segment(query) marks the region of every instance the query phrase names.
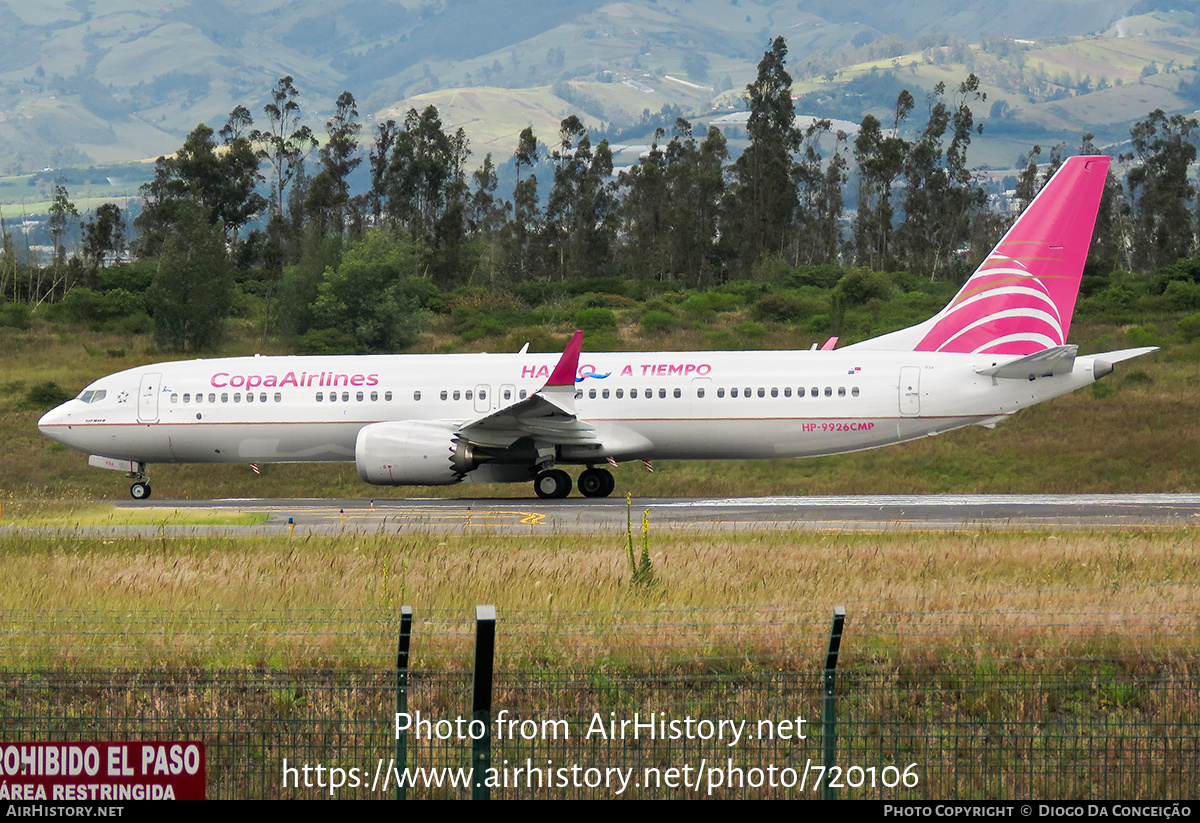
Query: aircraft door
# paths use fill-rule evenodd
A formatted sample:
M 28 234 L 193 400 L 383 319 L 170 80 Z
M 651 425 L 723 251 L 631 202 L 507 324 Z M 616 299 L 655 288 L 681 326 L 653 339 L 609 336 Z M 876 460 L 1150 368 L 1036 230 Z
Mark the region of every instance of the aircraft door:
M 899 379 L 899 411 L 902 416 L 918 416 L 920 412 L 920 367 L 914 366 L 901 367 Z
M 161 390 L 161 373 L 148 373 L 143 375 L 139 386 L 138 405 L 138 422 L 147 423 L 156 422 L 158 418 L 158 401 Z
M 492 404 L 490 385 L 483 384 L 475 385 L 474 398 L 474 408 L 477 413 L 486 413 L 491 410 Z

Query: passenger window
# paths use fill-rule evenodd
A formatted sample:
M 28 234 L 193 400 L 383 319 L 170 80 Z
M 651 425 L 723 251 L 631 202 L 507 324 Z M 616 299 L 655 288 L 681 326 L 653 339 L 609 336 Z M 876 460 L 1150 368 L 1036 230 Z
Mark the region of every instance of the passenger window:
M 521 389 L 519 393 L 519 398 L 523 400 L 524 399 L 526 399 L 527 395 L 527 390 L 523 389 Z
M 789 399 L 792 395 L 792 391 L 791 387 L 785 387 L 784 390 L 784 396 Z
M 739 395 L 738 390 L 735 386 L 735 388 L 731 388 L 730 393 L 731 398 L 737 398 Z
M 622 399 L 624 396 L 624 390 L 619 388 L 615 390 L 615 395 L 617 399 Z
M 453 399 L 453 400 L 457 401 L 460 400 L 461 395 L 459 390 L 455 390 L 452 395 Z
M 679 388 L 675 388 L 673 394 L 675 398 L 681 398 L 681 389 Z
M 364 399 L 364 393 L 360 391 L 356 393 L 356 401 L 361 403 Z
M 229 401 L 229 397 L 228 393 L 222 393 L 221 396 L 221 402 L 224 403 L 228 403 Z
M 448 399 L 448 393 L 445 389 L 440 392 L 440 399 L 444 401 Z
M 316 402 L 323 402 L 324 398 L 324 396 L 323 392 L 317 392 L 315 398 L 316 396 Z
M 183 402 L 186 404 L 190 403 L 190 399 L 191 397 L 190 393 L 185 393 L 183 396 Z
M 473 390 L 467 390 L 465 393 L 465 399 L 468 400 L 473 400 L 473 396 L 474 396 Z
M 853 397 L 857 397 L 861 394 L 860 393 L 859 387 L 856 386 L 851 389 L 851 393 Z
M 170 401 L 172 403 L 178 403 L 179 399 L 179 395 L 175 393 L 172 393 Z
M 602 392 L 602 397 L 603 399 L 607 399 L 610 397 L 610 393 L 609 389 L 604 389 Z
M 389 391 L 387 393 L 386 391 L 384 397 L 385 401 L 390 402 L 392 399 L 392 393 L 393 392 Z
M 208 398 L 208 402 L 211 403 L 215 403 L 216 401 L 216 394 L 214 393 L 209 393 Z
M 252 392 L 248 392 L 246 395 L 246 402 L 251 403 L 255 402 L 254 401 L 254 396 Z
M 779 391 L 777 387 L 772 387 L 771 390 L 771 396 L 776 399 L 779 395 Z
M 705 396 L 705 389 L 701 387 L 697 389 L 697 397 L 700 398 L 704 398 Z
M 589 390 L 589 399 L 596 399 L 597 395 L 597 392 L 595 388 Z
M 759 387 L 757 391 L 757 395 L 761 398 L 765 397 L 765 390 L 763 387 Z
M 241 394 L 240 392 L 236 392 L 233 396 L 233 402 L 238 403 L 242 402 L 241 401 Z
M 350 398 L 349 392 L 343 392 L 342 395 L 342 402 L 349 402 Z
M 282 395 L 279 391 L 274 394 L 274 402 L 278 403 L 282 401 Z
M 824 393 L 826 397 L 831 397 L 832 395 L 832 388 L 830 387 L 825 387 L 825 391 Z
M 635 400 L 638 396 L 638 389 L 634 388 L 630 390 L 630 398 Z
M 259 396 L 259 402 L 264 403 L 268 402 L 267 401 L 267 395 L 265 392 L 261 392 Z
M 804 387 L 797 387 L 797 397 L 802 398 L 806 396 L 806 392 Z
M 723 388 L 718 388 L 717 391 L 717 397 L 720 398 L 724 398 L 725 394 L 725 389 Z
M 841 397 L 845 397 L 846 395 L 846 391 L 845 387 L 839 387 L 838 390 L 838 396 Z
M 414 391 L 413 397 L 414 401 L 420 401 L 422 396 L 421 391 L 417 390 L 418 391 Z M 378 398 L 377 392 L 371 392 L 371 400 L 375 402 Z

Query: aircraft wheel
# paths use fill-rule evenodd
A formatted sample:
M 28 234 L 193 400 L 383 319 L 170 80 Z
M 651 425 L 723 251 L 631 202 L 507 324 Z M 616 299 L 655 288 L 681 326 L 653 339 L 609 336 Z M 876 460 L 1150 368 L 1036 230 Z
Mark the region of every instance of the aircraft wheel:
M 535 480 L 535 491 L 540 498 L 547 499 L 559 499 L 567 497 L 571 490 L 572 482 L 570 476 L 564 471 L 557 469 L 551 469 L 539 473 Z
M 615 480 L 611 472 L 605 469 L 588 469 L 581 474 L 578 480 L 578 486 L 581 493 L 586 497 L 600 498 L 609 496 L 615 488 Z
M 132 484 L 130 491 L 132 498 L 136 500 L 142 500 L 150 498 L 151 494 L 151 486 L 147 483 L 140 482 Z

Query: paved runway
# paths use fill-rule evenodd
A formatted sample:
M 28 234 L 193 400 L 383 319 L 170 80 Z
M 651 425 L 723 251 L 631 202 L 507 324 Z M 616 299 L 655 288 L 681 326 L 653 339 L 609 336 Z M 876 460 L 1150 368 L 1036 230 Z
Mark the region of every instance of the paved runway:
M 1118 528 L 1141 529 L 1200 525 L 1200 494 L 1126 494 L 1122 495 L 970 495 L 635 499 L 628 511 L 625 499 L 394 499 L 370 501 L 362 499 L 318 500 L 253 499 L 225 500 L 171 500 L 118 503 L 119 508 L 172 509 L 225 509 L 268 514 L 267 522 L 258 526 L 168 526 L 169 531 L 208 531 L 235 534 L 332 533 L 347 531 L 546 533 L 623 532 L 630 515 L 637 531 L 647 508 L 653 528 L 690 531 L 778 529 L 834 531 L 891 531 L 960 529 L 1027 530 Z M 149 531 L 161 535 L 163 526 Z

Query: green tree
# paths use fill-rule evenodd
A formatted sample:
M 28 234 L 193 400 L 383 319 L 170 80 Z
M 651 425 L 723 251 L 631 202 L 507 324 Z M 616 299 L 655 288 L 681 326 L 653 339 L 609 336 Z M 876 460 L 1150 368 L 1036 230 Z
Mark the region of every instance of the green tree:
M 63 241 L 70 218 L 77 218 L 79 214 L 75 205 L 70 199 L 66 187 L 58 183 L 55 190 L 49 210 L 49 227 L 54 253 L 54 262 L 56 266 L 62 265 L 66 258 L 66 250 Z
M 406 116 L 403 131 L 398 133 L 387 172 L 387 212 L 389 217 L 418 238 L 431 238 L 453 203 L 463 201 L 468 190 L 465 180 L 464 163 L 469 153 L 465 133 L 461 128 L 452 134 L 445 133 L 437 107 L 430 105 L 421 113 L 411 108 Z
M 376 230 L 366 232 L 362 239 L 348 246 L 338 267 L 326 269 L 313 310 L 313 329 L 306 336 L 310 341 L 319 336 L 329 337 L 331 332 L 357 352 L 397 352 L 409 347 L 417 341 L 420 316 L 428 300 L 429 284 L 417 276 L 421 263 L 420 248 L 404 233 Z
M 154 279 L 146 295 L 146 304 L 152 308 L 156 341 L 169 350 L 194 352 L 213 348 L 219 342 L 224 322 L 231 308 L 234 288 L 233 269 L 227 254 L 223 229 L 207 221 L 207 211 L 198 202 L 186 201 L 179 204 L 177 219 L 165 239 Z
M 912 95 L 905 89 L 897 98 L 891 133 L 885 134 L 879 119 L 869 114 L 864 117 L 855 140 L 855 154 L 859 175 L 858 208 L 854 223 L 854 235 L 858 262 L 876 270 L 891 268 L 894 259 L 893 240 L 894 209 L 892 205 L 893 188 L 895 181 L 903 171 L 910 145 L 899 134 L 900 127 L 915 105 Z
M 514 154 L 514 163 L 517 175 L 513 201 L 513 218 L 511 224 L 512 245 L 517 271 L 524 273 L 531 250 L 531 238 L 540 228 L 541 218 L 537 176 L 531 173 L 525 180 L 521 178 L 522 167 L 532 169 L 539 159 L 538 142 L 531 127 L 526 127 L 519 135 L 517 148 Z
M 1168 117 L 1160 108 L 1131 128 L 1133 151 L 1121 159 L 1137 161 L 1126 177 L 1134 205 L 1133 224 L 1134 265 L 1143 270 L 1161 268 L 1191 254 L 1195 247 L 1195 223 L 1191 208 L 1197 192 L 1188 175 L 1189 166 L 1196 160 L 1197 152 L 1194 140 L 1199 121 L 1179 114 Z
M 572 115 L 561 121 L 558 146 L 552 155 L 556 163 L 553 186 L 547 203 L 544 239 L 555 261 L 558 276 L 564 280 L 568 271 L 575 275 L 590 276 L 598 274 L 609 260 L 615 235 L 616 201 L 609 183 L 613 170 L 612 153 L 605 139 L 593 151 L 588 134 L 577 116 Z
M 665 148 L 659 148 L 658 141 L 664 134 L 657 130 L 652 148 L 639 164 L 622 173 L 620 180 L 627 193 L 622 203 L 626 238 L 625 253 L 638 277 L 677 280 L 691 286 L 705 285 L 715 280 L 720 263 L 716 250 L 717 226 L 724 185 L 723 165 L 728 156 L 725 138 L 719 129 L 711 127 L 703 141 L 698 143 L 687 120 L 680 118 L 675 123 L 673 136 Z
M 376 225 L 379 224 L 387 197 L 387 178 L 391 157 L 391 153 L 399 133 L 399 126 L 391 119 L 377 125 L 376 137 L 373 147 L 368 156 L 371 179 L 371 187 L 367 196 L 368 204 Z
M 756 81 L 747 86 L 747 100 L 750 111 L 747 127 L 750 143 L 734 165 L 735 187 L 726 201 L 726 218 L 724 222 L 730 229 L 730 243 L 738 252 L 737 266 L 744 274 L 763 255 L 781 251 L 791 233 L 798 203 L 793 157 L 801 145 L 802 136 L 794 123 L 794 107 L 791 96 L 792 79 L 785 67 L 787 48 L 784 37 L 777 37 L 759 64 Z
M 326 123 L 327 141 L 319 152 L 322 169 L 312 181 L 308 200 L 309 212 L 317 222 L 321 234 L 333 228 L 338 235 L 342 234 L 345 224 L 345 212 L 350 200 L 348 177 L 361 163 L 362 159 L 358 154 L 357 136 L 362 126 L 357 120 L 358 114 L 354 97 L 349 91 L 345 91 L 337 98 L 335 115 Z
M 839 131 L 835 138 L 835 151 L 826 162 L 818 151 L 820 139 L 830 131 L 832 124 L 830 120 L 815 120 L 804 132 L 803 158 L 795 167 L 795 178 L 799 197 L 791 258 L 794 265 L 808 265 L 837 262 L 842 244 L 841 239 L 840 218 L 843 205 L 843 187 L 846 181 L 848 164 L 842 153 L 849 139 L 845 132 Z
M 976 127 L 968 102 L 974 100 L 986 101 L 977 78 L 973 73 L 958 88 L 956 98 L 947 102 L 945 83 L 938 83 L 930 100 L 930 117 L 925 127 L 909 148 L 904 168 L 906 182 L 904 204 L 906 219 L 898 234 L 910 269 L 928 273 L 933 280 L 970 236 L 971 217 L 986 204 L 986 193 L 975 184 L 966 160 L 966 152 L 973 132 L 981 131 L 982 126 Z
M 249 139 L 241 133 L 249 118 L 248 112 L 241 106 L 231 113 L 226 125 L 221 131 L 225 146 L 218 146 L 212 128 L 199 123 L 174 155 L 161 157 L 156 161 L 154 180 L 142 186 L 143 202 L 142 212 L 134 221 L 137 232 L 137 252 L 144 257 L 155 257 L 180 218 L 184 202 L 199 203 L 207 213 L 206 223 L 221 225 L 229 241 L 236 245 L 240 229 L 264 210 L 267 201 L 254 190 L 262 178 L 258 174 L 259 160 Z
M 82 225 L 83 233 L 83 251 L 86 262 L 94 269 L 103 268 L 110 257 L 119 257 L 124 249 L 126 225 L 120 209 L 115 203 L 105 203 L 98 207 L 91 219 Z
M 299 92 L 295 87 L 292 76 L 288 75 L 279 79 L 271 94 L 273 100 L 263 107 L 270 126 L 265 130 L 254 130 L 249 138 L 260 147 L 258 156 L 267 160 L 273 171 L 272 194 L 270 202 L 273 213 L 278 214 L 283 212 L 285 190 L 302 164 L 304 155 L 318 144 L 311 129 L 300 122 Z

